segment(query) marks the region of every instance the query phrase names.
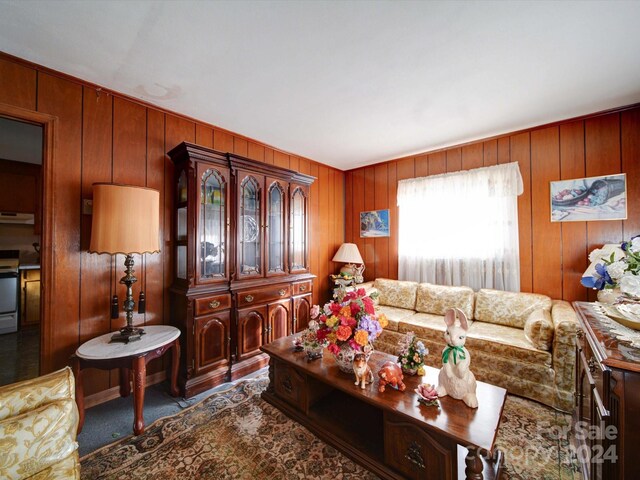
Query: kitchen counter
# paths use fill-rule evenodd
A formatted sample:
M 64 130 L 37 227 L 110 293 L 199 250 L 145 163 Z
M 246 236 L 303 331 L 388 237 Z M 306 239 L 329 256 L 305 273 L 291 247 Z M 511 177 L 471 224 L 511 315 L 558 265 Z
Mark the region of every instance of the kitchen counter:
M 40 264 L 19 264 L 18 270 L 38 270 L 41 268 Z

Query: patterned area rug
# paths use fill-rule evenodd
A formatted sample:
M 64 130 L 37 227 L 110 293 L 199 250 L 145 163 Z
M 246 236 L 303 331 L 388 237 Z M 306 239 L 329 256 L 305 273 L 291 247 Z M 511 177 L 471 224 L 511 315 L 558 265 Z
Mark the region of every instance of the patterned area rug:
M 112 479 L 234 479 L 332 479 L 374 480 L 376 476 L 360 467 L 260 398 L 260 393 L 268 386 L 267 376 L 239 383 L 228 390 L 216 394 L 174 416 L 158 420 L 147 428 L 144 434 L 138 437 L 128 437 L 94 452 L 82 458 L 81 467 L 82 478 L 87 480 Z M 503 479 L 531 479 L 544 480 L 577 478 L 568 446 L 569 417 L 533 402 L 510 396 L 507 400 L 497 442 L 505 453 L 506 463 Z

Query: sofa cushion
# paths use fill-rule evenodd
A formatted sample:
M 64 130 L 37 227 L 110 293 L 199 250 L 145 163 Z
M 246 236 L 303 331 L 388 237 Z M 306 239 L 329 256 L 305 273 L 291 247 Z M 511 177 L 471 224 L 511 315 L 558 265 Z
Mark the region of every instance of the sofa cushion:
M 416 314 L 413 310 L 383 305 L 376 305 L 375 308 L 376 314 L 384 314 L 387 318 L 388 324 L 385 330 L 398 331 L 398 325 L 400 321 L 407 317 Z
M 444 315 L 448 308 L 458 308 L 464 312 L 468 319 L 473 319 L 475 293 L 470 287 L 458 286 L 445 286 L 426 283 L 421 283 L 418 287 L 417 292 L 416 305 L 415 309 L 419 312 L 438 315 Z
M 475 310 L 474 319 L 485 322 L 524 329 L 525 323 L 530 313 L 535 310 L 540 309 L 550 310 L 552 306 L 552 301 L 549 297 L 540 294 L 522 293 L 488 289 L 481 289 L 476 295 Z
M 380 305 L 385 305 L 389 306 L 414 310 L 416 302 L 416 294 L 418 282 L 403 281 L 384 279 L 376 279 L 374 284 L 379 294 L 378 301 Z
M 68 398 L 75 398 L 75 384 L 73 375 L 71 369 L 67 368 L 39 377 L 5 386 L 0 389 L 0 420 L 27 412 L 52 401 Z
M 13 480 L 28 478 L 73 454 L 77 447 L 75 440 L 78 423 L 77 407 L 73 399 L 57 400 L 17 416 L 8 418 L 0 422 L 0 450 L 7 452 L 0 467 L 0 477 Z
M 475 321 L 468 331 L 466 345 L 472 356 L 475 349 L 492 354 L 531 363 L 538 363 L 542 365 L 550 366 L 552 361 L 551 353 L 537 349 L 527 340 L 523 329 L 501 325 Z M 473 371 L 473 362 L 471 368 Z
M 398 332 L 402 333 L 406 333 L 411 331 L 415 333 L 418 338 L 423 339 L 427 339 L 440 342 L 444 342 L 444 333 L 446 329 L 446 325 L 444 321 L 444 316 L 426 313 L 416 313 L 403 319 L 402 319 L 398 327 Z M 474 321 L 469 321 L 470 326 Z
M 533 346 L 539 349 L 549 351 L 552 345 L 554 329 L 553 323 L 551 317 L 551 313 L 547 310 L 534 310 L 526 320 L 524 330 L 526 338 L 531 342 Z

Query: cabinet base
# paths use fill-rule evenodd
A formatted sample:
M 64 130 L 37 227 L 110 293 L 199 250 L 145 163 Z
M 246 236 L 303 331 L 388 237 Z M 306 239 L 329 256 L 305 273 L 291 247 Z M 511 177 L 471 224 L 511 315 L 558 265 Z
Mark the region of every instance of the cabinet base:
M 180 393 L 185 398 L 189 398 L 204 391 L 229 381 L 229 371 L 227 367 L 206 373 L 190 379 L 186 379 L 182 377 L 179 379 Z
M 230 380 L 233 381 L 252 373 L 268 365 L 269 361 L 269 356 L 265 354 L 261 353 L 243 361 L 241 361 L 232 365 L 230 376 Z

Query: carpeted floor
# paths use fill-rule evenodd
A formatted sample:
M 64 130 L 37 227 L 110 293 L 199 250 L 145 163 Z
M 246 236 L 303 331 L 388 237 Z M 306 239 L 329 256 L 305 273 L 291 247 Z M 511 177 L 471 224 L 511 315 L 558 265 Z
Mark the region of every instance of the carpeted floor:
M 105 479 L 267 479 L 373 479 L 377 478 L 342 455 L 260 398 L 260 393 L 268 385 L 268 379 L 262 376 L 255 379 L 241 382 L 173 416 L 155 421 L 140 437 L 129 437 L 82 457 L 82 478 L 94 480 Z M 502 479 L 566 480 L 579 477 L 569 451 L 569 416 L 519 397 L 508 396 L 496 444 L 505 452 L 506 467 Z

